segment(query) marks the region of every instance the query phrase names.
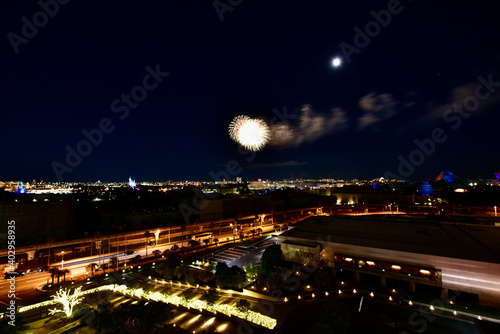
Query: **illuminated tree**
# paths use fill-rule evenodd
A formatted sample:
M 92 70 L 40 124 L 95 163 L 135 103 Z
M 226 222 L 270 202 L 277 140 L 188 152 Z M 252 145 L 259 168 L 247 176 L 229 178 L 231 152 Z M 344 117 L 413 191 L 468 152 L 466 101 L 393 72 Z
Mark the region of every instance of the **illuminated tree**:
M 56 308 L 49 310 L 51 315 L 59 312 L 63 312 L 67 317 L 71 316 L 73 311 L 73 307 L 80 303 L 83 299 L 82 293 L 81 291 L 81 287 L 79 287 L 72 292 L 71 289 L 67 289 L 61 287 L 56 294 L 51 296 L 54 302 L 62 304 L 63 308 L 61 309 L 56 309 Z
M 246 313 L 249 311 L 251 304 L 247 300 L 243 299 L 239 299 L 237 303 L 236 304 L 236 308 L 241 312 Z

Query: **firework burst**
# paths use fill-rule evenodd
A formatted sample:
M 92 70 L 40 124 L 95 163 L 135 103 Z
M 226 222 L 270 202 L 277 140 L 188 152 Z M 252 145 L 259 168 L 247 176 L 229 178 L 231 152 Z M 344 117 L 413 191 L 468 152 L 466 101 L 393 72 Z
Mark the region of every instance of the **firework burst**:
M 229 126 L 229 134 L 232 139 L 248 150 L 255 151 L 261 150 L 268 142 L 270 138 L 270 130 L 266 123 L 260 119 L 251 118 L 245 115 L 241 115 L 234 118 Z

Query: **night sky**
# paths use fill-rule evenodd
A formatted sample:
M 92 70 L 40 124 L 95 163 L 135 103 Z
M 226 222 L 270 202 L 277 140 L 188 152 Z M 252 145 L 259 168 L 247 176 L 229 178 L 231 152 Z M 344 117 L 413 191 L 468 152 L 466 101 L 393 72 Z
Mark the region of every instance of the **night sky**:
M 231 169 L 231 177 L 241 176 L 245 180 L 260 178 L 352 178 L 369 179 L 382 176 L 387 172 L 411 179 L 433 179 L 445 168 L 464 178 L 493 178 L 500 169 L 499 149 L 500 57 L 498 6 L 494 1 L 403 1 L 399 3 L 391 1 L 179 1 L 67 1 L 49 8 L 53 17 L 42 14 L 43 8 L 35 1 L 9 1 L 3 3 L 1 14 L 0 108 L 2 117 L 0 180 L 89 181 L 122 181 L 131 176 L 139 182 L 169 180 L 212 180 L 211 174 Z M 272 144 L 257 153 L 242 152 L 228 136 L 228 125 L 233 118 L 242 114 L 264 119 L 274 132 Z M 67 148 L 74 150 L 85 140 L 84 130 L 94 134 L 95 144 L 79 146 L 86 155 L 67 164 Z M 364 35 L 367 23 L 371 37 L 355 39 L 357 26 Z M 419 152 L 415 140 L 425 141 L 428 154 Z M 450 111 L 457 104 L 469 103 L 467 111 Z M 385 27 L 376 22 L 372 12 L 381 12 Z M 330 63 L 335 56 L 342 58 L 342 65 L 335 69 Z M 400 156 L 413 166 L 400 168 Z M 100 127 L 107 131 L 102 136 L 90 130 Z M 140 101 L 124 100 L 133 93 Z M 30 27 L 35 20 L 39 26 L 35 32 Z

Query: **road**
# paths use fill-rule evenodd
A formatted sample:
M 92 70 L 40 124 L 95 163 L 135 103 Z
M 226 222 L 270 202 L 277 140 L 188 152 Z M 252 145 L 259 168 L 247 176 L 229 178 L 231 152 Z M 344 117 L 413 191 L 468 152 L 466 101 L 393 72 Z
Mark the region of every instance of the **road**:
M 18 305 L 26 305 L 41 295 L 39 289 L 45 284 L 51 281 L 51 275 L 47 272 L 32 272 L 24 276 L 17 277 L 15 282 L 16 290 L 16 298 L 19 300 Z M 66 279 L 81 279 L 90 276 L 88 269 L 88 264 L 93 263 L 99 264 L 99 260 L 98 256 L 94 256 L 68 260 L 68 261 L 52 263 L 52 265 L 62 269 L 69 269 L 71 274 L 67 274 Z M 160 245 L 157 247 L 149 247 L 137 250 L 136 253 L 130 255 L 118 254 L 119 262 L 130 266 L 134 257 L 140 254 L 142 258 L 146 257 L 146 250 L 149 257 L 156 250 L 163 251 L 172 247 L 175 243 Z M 10 284 L 6 279 L 0 278 L 0 304 L 9 302 L 8 295 Z M 117 256 L 117 253 L 101 255 L 101 263 L 108 263 L 110 258 Z M 216 236 L 220 240 L 227 238 L 233 238 L 233 233 Z M 273 230 L 272 226 L 263 227 L 264 232 L 269 232 Z M 239 262 L 230 265 L 236 264 L 243 267 L 243 262 Z M 176 243 L 180 247 L 182 243 Z M 74 277 L 71 273 L 75 273 Z

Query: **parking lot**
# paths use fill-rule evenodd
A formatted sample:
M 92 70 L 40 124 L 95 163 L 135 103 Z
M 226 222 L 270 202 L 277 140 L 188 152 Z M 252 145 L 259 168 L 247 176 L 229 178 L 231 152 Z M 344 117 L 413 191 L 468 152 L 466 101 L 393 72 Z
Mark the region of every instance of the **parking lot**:
M 223 251 L 216 253 L 208 259 L 211 263 L 215 263 L 224 262 L 230 267 L 234 265 L 242 267 L 252 261 L 254 265 L 259 265 L 263 253 L 266 248 L 271 245 L 276 244 L 278 238 L 274 237 L 269 237 L 252 246 L 246 248 L 242 247 L 232 247 Z

